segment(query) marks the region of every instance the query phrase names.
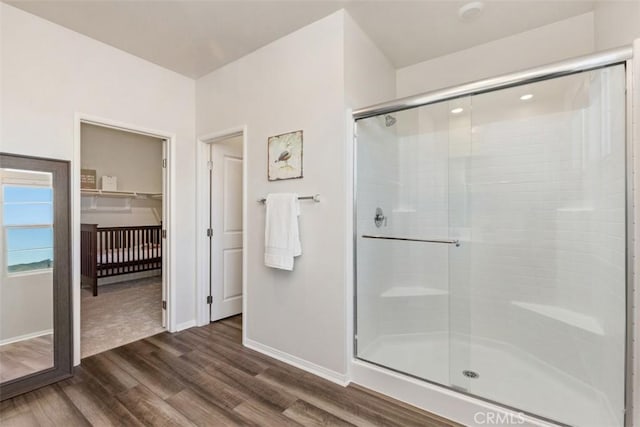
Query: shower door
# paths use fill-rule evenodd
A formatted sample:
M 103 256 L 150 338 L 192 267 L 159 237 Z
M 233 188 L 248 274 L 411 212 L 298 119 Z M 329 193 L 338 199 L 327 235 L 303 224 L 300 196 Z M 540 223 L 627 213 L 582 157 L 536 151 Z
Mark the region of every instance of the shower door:
M 626 269 L 625 66 L 617 65 L 525 85 L 454 99 L 357 121 L 356 216 L 356 357 L 375 364 L 553 421 L 576 426 L 622 426 L 624 421 Z
M 468 298 L 462 299 L 459 284 L 464 282 L 460 276 L 455 284 L 450 279 L 450 250 L 465 250 L 456 246 L 456 236 L 463 232 L 463 227 L 452 229 L 450 201 L 461 207 L 465 202 L 460 181 L 450 185 L 450 169 L 463 169 L 465 160 L 456 150 L 467 151 L 471 143 L 469 97 L 390 114 L 358 121 L 357 174 L 357 342 L 357 357 L 413 376 L 448 386 L 452 385 L 452 365 L 468 363 L 468 352 L 461 351 L 465 346 L 460 339 L 454 344 L 452 334 L 468 337 L 469 326 L 462 318 L 451 316 L 452 309 L 463 313 L 462 305 L 468 304 Z M 465 221 L 456 208 L 456 221 Z M 449 186 L 458 190 L 456 194 L 450 196 Z M 452 118 L 450 111 L 457 108 L 459 112 Z

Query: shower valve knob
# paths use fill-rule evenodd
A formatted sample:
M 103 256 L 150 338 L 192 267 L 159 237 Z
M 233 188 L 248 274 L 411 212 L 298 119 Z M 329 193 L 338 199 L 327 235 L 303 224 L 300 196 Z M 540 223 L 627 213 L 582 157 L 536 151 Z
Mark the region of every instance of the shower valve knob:
M 379 228 L 380 227 L 384 224 L 385 227 L 387 224 L 387 218 L 384 214 L 383 210 L 382 209 L 378 207 L 375 212 L 374 221 L 375 225 Z

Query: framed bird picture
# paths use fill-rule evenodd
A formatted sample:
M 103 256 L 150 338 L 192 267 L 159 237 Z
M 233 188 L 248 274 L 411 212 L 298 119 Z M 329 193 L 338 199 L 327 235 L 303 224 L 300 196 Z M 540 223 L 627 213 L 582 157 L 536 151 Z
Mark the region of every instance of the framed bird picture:
M 268 177 L 269 181 L 303 178 L 303 130 L 297 131 L 270 137 L 268 139 Z

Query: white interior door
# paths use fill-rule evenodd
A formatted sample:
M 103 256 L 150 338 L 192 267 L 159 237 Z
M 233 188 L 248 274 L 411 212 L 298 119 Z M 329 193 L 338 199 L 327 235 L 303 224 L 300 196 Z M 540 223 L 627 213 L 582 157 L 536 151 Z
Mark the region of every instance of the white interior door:
M 162 267 L 161 271 L 162 277 L 162 326 L 166 328 L 167 326 L 167 282 L 168 252 L 168 248 L 166 236 L 166 232 L 168 224 L 167 221 L 168 203 L 167 198 L 167 156 L 167 141 L 163 139 L 162 146 L 163 153 L 162 170 L 162 236 L 161 240 L 162 250 Z
M 211 180 L 210 189 L 210 238 L 211 258 L 210 269 L 211 291 L 212 296 L 210 318 L 213 321 L 241 313 L 242 309 L 242 272 L 243 232 L 242 223 L 243 177 L 242 173 L 243 167 L 242 137 L 236 137 L 211 144 L 210 153 Z

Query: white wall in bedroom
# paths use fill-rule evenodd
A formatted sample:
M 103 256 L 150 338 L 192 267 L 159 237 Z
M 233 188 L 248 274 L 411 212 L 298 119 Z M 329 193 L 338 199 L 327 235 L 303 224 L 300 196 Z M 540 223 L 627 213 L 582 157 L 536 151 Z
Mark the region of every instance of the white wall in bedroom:
M 631 44 L 636 39 L 640 38 L 640 1 L 599 1 L 595 3 L 594 16 L 595 49 L 598 51 Z
M 177 227 L 173 231 L 176 241 L 176 276 L 180 278 L 176 288 L 176 324 L 191 322 L 195 317 L 195 272 L 194 217 L 195 195 L 194 148 L 195 86 L 194 81 L 126 53 L 5 4 L 1 3 L 1 97 L 2 114 L 0 136 L 2 151 L 21 154 L 69 160 L 73 160 L 74 128 L 74 116 L 78 112 L 137 126 L 176 134 L 177 149 L 174 164 L 177 172 L 175 188 L 180 190 L 175 194 Z M 79 344 L 79 306 L 76 310 L 75 342 Z
M 83 169 L 91 169 L 96 170 L 97 188 L 101 188 L 101 177 L 105 175 L 115 176 L 117 180 L 117 190 L 153 193 L 162 193 L 162 140 L 153 137 L 89 124 L 81 124 L 81 165 Z M 81 215 L 82 223 L 97 224 L 101 227 L 135 225 L 159 225 L 162 220 L 162 199 L 145 197 L 127 198 L 98 197 L 95 201 L 99 206 L 97 210 L 86 209 L 92 206 L 95 196 L 82 196 L 83 209 Z
M 337 381 L 344 381 L 346 372 L 347 320 L 347 277 L 352 266 L 347 261 L 347 177 L 350 172 L 348 147 L 352 144 L 347 130 L 348 108 L 392 98 L 394 90 L 394 71 L 383 56 L 343 11 L 339 11 L 210 74 L 197 81 L 196 134 L 201 135 L 247 125 L 248 151 L 245 155 L 248 171 L 248 244 L 246 248 L 248 261 L 246 331 L 249 343 L 303 364 Z M 264 267 L 264 206 L 252 202 L 271 192 L 296 192 L 302 195 L 320 193 L 321 203 L 302 202 L 301 227 L 302 257 L 296 258 L 294 272 L 278 271 Z M 267 137 L 299 129 L 304 130 L 304 179 L 269 183 L 266 173 Z
M 247 126 L 248 148 L 244 158 L 248 169 L 247 190 L 247 247 L 246 334 L 248 340 L 319 366 L 329 375 L 338 377 L 345 373 L 345 302 L 344 187 L 345 175 L 344 132 L 345 120 L 343 90 L 343 27 L 342 12 L 338 12 L 291 34 L 202 78 L 197 81 L 196 128 L 198 136 L 243 125 Z M 301 202 L 300 230 L 303 255 L 296 258 L 293 272 L 281 271 L 264 267 L 264 206 L 254 201 L 272 192 L 296 192 L 302 195 L 320 193 L 321 203 Z M 271 182 L 267 181 L 267 137 L 300 129 L 304 131 L 304 179 Z

